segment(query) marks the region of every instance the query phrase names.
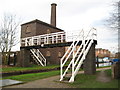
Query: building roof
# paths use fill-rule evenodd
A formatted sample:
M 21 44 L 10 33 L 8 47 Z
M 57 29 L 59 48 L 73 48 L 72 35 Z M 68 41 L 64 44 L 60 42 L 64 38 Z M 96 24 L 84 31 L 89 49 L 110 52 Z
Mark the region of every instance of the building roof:
M 23 24 L 21 24 L 21 26 L 24 25 L 37 22 L 38 23 L 48 26 L 52 28 L 57 29 L 63 31 L 65 31 L 52 25 L 45 22 L 41 21 L 37 19 L 34 20 Z

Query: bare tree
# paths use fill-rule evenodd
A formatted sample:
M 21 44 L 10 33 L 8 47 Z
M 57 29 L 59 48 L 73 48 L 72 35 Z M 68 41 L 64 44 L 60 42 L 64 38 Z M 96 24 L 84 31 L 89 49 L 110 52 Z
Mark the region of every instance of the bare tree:
M 111 29 L 112 33 L 116 36 L 117 36 L 118 44 L 117 48 L 119 49 L 117 49 L 119 53 L 120 52 L 120 0 L 116 2 L 113 3 L 115 4 L 112 4 L 112 5 L 114 9 L 111 11 L 109 19 L 108 17 L 105 25 L 110 29 Z
M 18 40 L 18 27 L 20 23 L 20 22 L 17 21 L 16 15 L 6 14 L 4 14 L 3 19 L 1 22 L 0 31 L 0 49 L 2 53 L 2 56 L 5 57 L 4 60 L 5 62 L 3 63 L 7 64 L 9 62 L 8 58 L 10 54 L 12 47 L 16 45 L 19 41 Z
M 110 14 L 110 16 L 107 20 L 107 24 L 104 25 L 106 25 L 113 30 L 118 31 L 119 25 L 119 23 L 120 19 L 119 21 L 120 13 L 119 15 L 120 11 L 120 1 L 116 2 L 113 4 L 114 9 Z

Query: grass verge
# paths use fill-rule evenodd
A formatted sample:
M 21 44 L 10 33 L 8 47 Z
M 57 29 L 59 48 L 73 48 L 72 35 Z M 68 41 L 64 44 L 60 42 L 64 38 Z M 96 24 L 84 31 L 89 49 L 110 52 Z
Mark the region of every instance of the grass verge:
M 96 80 L 97 76 L 97 73 L 96 75 L 92 75 L 78 74 L 76 77 L 75 82 L 70 84 L 73 86 L 79 88 L 118 88 L 118 80 L 114 79 L 113 79 L 109 82 L 101 82 Z M 105 71 L 108 76 L 111 76 L 111 70 L 110 69 Z
M 45 78 L 57 75 L 59 75 L 60 72 L 58 71 L 52 71 L 48 72 L 36 73 L 27 74 L 19 75 L 6 77 L 2 79 L 11 79 L 21 81 L 27 82 L 36 80 Z
M 2 72 L 10 72 L 23 71 L 34 70 L 47 69 L 52 69 L 60 67 L 60 65 L 48 65 L 44 67 L 42 66 L 35 65 L 31 65 L 31 67 L 6 67 L 2 68 Z M 98 67 L 100 68 L 111 67 L 109 66 L 105 66 L 103 67 Z M 67 66 L 69 64 L 64 65 Z
M 46 69 L 51 69 L 59 67 L 59 65 L 49 65 L 44 67 L 42 66 L 34 65 L 30 67 L 8 67 L 2 68 L 2 72 L 9 72 L 22 71 L 33 70 Z

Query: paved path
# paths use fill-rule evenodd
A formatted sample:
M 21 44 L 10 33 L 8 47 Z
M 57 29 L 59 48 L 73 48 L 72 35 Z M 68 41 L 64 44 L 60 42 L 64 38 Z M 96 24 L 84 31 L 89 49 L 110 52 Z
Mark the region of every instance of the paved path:
M 43 79 L 38 80 L 31 82 L 30 82 L 23 84 L 6 87 L 9 88 L 34 88 L 32 87 L 37 88 L 64 88 L 62 87 L 67 88 L 72 88 L 70 86 L 64 83 L 60 83 L 55 81 L 56 80 L 58 80 L 59 76 L 55 76 L 51 77 Z
M 69 84 L 65 83 L 56 82 L 57 79 L 58 81 L 60 76 L 54 76 L 52 77 L 51 77 L 43 79 L 37 80 L 32 82 L 28 82 L 28 83 L 16 85 L 5 87 L 6 88 L 73 88 L 75 87 L 71 87 Z M 101 68 L 97 69 L 97 71 L 101 70 L 110 69 L 110 67 L 106 67 L 108 68 Z M 81 73 L 85 73 L 82 71 L 78 72 Z
M 97 75 L 97 81 L 104 82 L 110 82 L 111 81 L 111 77 L 106 74 L 105 70 L 100 71 Z

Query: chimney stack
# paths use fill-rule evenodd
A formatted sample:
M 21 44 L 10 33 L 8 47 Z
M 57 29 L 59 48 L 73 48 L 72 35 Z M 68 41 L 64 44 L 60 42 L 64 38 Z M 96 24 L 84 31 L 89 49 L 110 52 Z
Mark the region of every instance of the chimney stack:
M 53 3 L 51 5 L 51 25 L 52 25 L 56 27 L 56 8 L 57 4 Z

